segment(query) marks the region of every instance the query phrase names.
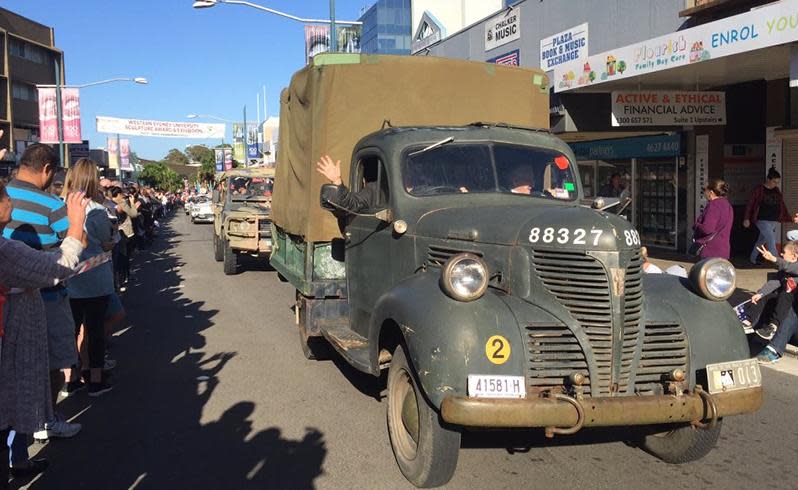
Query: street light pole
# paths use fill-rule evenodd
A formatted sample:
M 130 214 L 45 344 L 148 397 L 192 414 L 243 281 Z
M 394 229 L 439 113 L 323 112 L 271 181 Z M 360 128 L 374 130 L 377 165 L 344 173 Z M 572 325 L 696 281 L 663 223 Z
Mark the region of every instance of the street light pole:
M 337 52 L 337 34 L 336 30 L 335 9 L 335 0 L 330 0 L 330 52 L 333 53 Z
M 246 1 L 240 0 L 195 0 L 193 3 L 193 8 L 199 9 L 212 7 L 218 4 L 231 4 L 244 5 L 297 21 L 304 23 L 317 24 L 330 24 L 332 20 L 324 19 L 317 19 L 303 18 Z M 356 25 L 362 25 L 362 22 L 358 21 L 337 21 L 337 24 Z

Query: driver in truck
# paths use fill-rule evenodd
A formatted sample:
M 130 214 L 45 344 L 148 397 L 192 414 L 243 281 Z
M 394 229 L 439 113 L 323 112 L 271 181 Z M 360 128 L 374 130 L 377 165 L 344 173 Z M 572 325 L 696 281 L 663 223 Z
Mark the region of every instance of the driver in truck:
M 354 192 L 350 191 L 343 183 L 341 177 L 340 160 L 333 162 L 332 158 L 328 155 L 323 155 L 316 165 L 316 170 L 333 184 L 339 187 L 338 194 L 334 197 L 335 201 L 334 204 L 356 213 L 360 213 L 372 209 L 378 204 L 379 196 L 378 184 L 376 179 L 369 179 L 368 176 L 364 176 L 364 184 L 361 190 Z

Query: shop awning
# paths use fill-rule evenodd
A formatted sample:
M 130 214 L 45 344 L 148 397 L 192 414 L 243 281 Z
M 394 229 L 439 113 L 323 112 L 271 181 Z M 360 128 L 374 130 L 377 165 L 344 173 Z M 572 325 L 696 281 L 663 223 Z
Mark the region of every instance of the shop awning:
M 798 0 L 784 0 L 751 11 L 588 57 L 586 61 L 578 61 L 555 68 L 553 84 L 557 93 L 596 92 L 658 88 L 665 89 L 703 89 L 754 80 L 788 78 L 792 43 L 798 41 Z

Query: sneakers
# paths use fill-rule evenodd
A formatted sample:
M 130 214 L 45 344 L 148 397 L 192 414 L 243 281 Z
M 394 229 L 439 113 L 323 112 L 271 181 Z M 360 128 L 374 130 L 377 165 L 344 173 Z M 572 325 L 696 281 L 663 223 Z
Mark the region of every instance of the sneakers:
M 50 438 L 71 438 L 78 434 L 82 428 L 82 425 L 78 423 L 68 423 L 61 414 L 57 413 L 56 412 L 54 420 L 46 422 L 43 429 L 34 432 L 33 437 L 38 442 L 45 442 Z
M 99 397 L 113 389 L 113 385 L 104 380 L 97 383 L 89 383 L 88 390 L 88 395 L 91 397 Z
M 778 328 L 778 326 L 772 323 L 764 327 L 759 328 L 755 332 L 759 337 L 765 340 L 772 340 Z
M 79 381 L 72 381 L 65 383 L 60 392 L 61 396 L 68 397 L 77 392 L 86 388 L 86 384 L 78 380 Z
M 778 363 L 781 357 L 771 346 L 767 346 L 756 357 L 757 361 L 761 364 L 773 364 Z

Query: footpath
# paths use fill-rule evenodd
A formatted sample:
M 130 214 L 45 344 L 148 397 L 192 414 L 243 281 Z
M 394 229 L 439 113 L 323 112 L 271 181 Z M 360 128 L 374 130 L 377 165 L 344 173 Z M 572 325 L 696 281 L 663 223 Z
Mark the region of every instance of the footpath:
M 737 289 L 730 301 L 731 304 L 736 305 L 750 298 L 753 293 L 758 290 L 767 279 L 769 274 L 775 272 L 774 268 L 767 266 L 752 266 L 745 260 L 733 260 L 737 274 Z M 693 264 L 690 260 L 686 260 L 683 255 L 649 249 L 649 260 L 664 270 L 669 267 L 675 265 L 680 265 L 689 271 Z M 787 346 L 785 357 L 788 356 L 798 360 L 798 346 L 792 344 Z

